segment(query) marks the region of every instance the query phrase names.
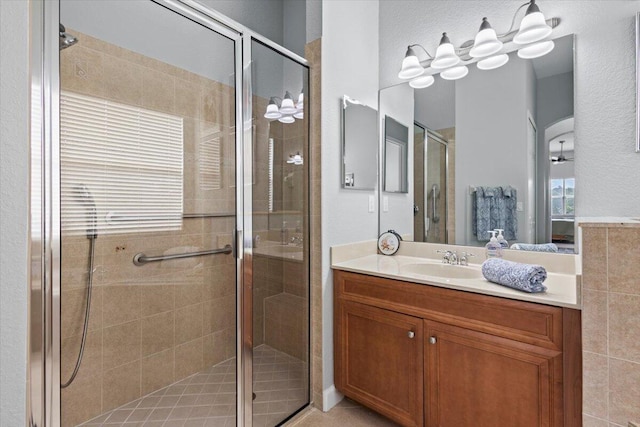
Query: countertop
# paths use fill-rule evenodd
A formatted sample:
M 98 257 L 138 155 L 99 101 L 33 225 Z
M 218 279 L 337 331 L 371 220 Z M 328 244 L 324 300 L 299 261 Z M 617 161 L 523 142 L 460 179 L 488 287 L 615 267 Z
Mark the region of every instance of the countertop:
M 581 309 L 579 286 L 579 276 L 565 271 L 561 272 L 554 272 L 547 268 L 548 276 L 544 283 L 548 290 L 543 293 L 527 293 L 492 283 L 482 277 L 480 264 L 470 264 L 464 269 L 475 269 L 478 273 L 479 278 L 454 279 L 436 276 L 429 276 L 406 272 L 406 266 L 410 264 L 442 264 L 438 259 L 403 255 L 388 256 L 371 253 L 372 248 L 370 242 L 364 242 L 351 246 L 347 245 L 332 248 L 332 268 L 340 270 L 409 282 L 446 288 L 548 305 Z M 457 266 L 449 266 L 453 268 L 462 268 Z M 412 245 L 426 245 L 414 243 Z

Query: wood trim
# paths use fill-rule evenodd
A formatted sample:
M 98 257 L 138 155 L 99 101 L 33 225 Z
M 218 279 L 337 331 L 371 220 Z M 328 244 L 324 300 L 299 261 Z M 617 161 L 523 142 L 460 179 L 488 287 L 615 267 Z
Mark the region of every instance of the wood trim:
M 581 311 L 573 309 L 563 308 L 563 369 L 564 391 L 564 427 L 582 427 L 582 352 L 581 329 Z

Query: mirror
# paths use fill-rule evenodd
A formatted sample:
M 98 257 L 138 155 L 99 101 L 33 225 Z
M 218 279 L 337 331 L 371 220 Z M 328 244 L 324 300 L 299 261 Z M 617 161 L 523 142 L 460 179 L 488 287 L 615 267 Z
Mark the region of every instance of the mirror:
M 342 101 L 342 188 L 361 190 L 375 190 L 377 177 L 377 148 L 378 144 L 377 111 L 345 95 Z
M 469 65 L 469 75 L 459 80 L 445 80 L 436 74 L 434 85 L 424 89 L 413 89 L 406 83 L 382 89 L 380 93 L 380 113 L 393 116 L 401 109 L 403 121 L 407 121 L 407 106 L 387 101 L 391 99 L 402 99 L 411 104 L 413 125 L 408 150 L 409 162 L 409 197 L 413 203 L 391 199 L 385 201 L 382 193 L 379 232 L 393 228 L 405 238 L 420 241 L 477 246 L 484 246 L 489 239 L 487 224 L 494 229 L 494 222 L 480 222 L 476 202 L 477 190 L 499 191 L 500 197 L 512 197 L 513 207 L 509 212 L 513 220 L 506 228 L 513 227 L 508 243 L 555 243 L 561 252 L 573 253 L 575 224 L 573 211 L 575 178 L 574 171 L 573 105 L 574 35 L 554 39 L 555 47 L 548 55 L 534 59 L 520 59 L 515 52 L 510 52 L 507 64 L 495 70 L 480 70 L 473 64 Z M 386 136 L 380 141 L 386 149 Z M 408 210 L 413 219 L 409 221 Z
M 408 177 L 407 167 L 408 157 L 408 128 L 389 116 L 385 116 L 385 120 L 384 127 L 385 131 L 384 156 L 384 184 L 383 188 L 385 192 L 404 193 L 408 193 L 408 185 L 407 181 Z

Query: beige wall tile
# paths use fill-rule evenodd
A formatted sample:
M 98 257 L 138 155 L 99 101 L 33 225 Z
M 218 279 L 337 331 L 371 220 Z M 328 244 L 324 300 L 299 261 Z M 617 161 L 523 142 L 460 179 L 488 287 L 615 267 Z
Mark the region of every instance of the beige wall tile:
M 617 292 L 640 295 L 640 263 L 636 261 L 640 258 L 640 229 L 634 228 L 610 228 L 608 238 L 609 250 L 608 254 L 609 260 L 609 291 Z
M 142 381 L 141 385 L 142 395 L 148 394 L 172 383 L 175 381 L 174 370 L 174 351 L 172 347 L 170 349 L 142 358 Z
M 103 55 L 103 61 L 105 88 L 105 96 L 110 99 L 130 105 L 141 105 L 142 101 L 142 76 L 145 68 L 124 60 L 108 55 Z
M 583 418 L 583 427 L 609 427 L 609 425 L 608 421 L 595 418 L 590 416 L 584 415 Z
M 174 347 L 174 331 L 175 313 L 171 311 L 144 318 L 141 321 L 142 335 L 142 357 L 147 356 Z
M 608 419 L 608 389 L 609 385 L 608 380 L 609 376 L 608 365 L 608 357 L 592 353 L 583 352 L 583 413 L 595 417 L 603 419 Z
M 103 370 L 107 371 L 121 365 L 140 359 L 141 355 L 141 320 L 133 321 L 103 329 Z
M 131 284 L 129 285 L 120 285 L 106 286 L 102 287 L 103 291 L 103 319 L 105 327 L 119 324 L 139 319 L 141 310 L 140 295 L 142 287 L 137 284 Z
M 140 286 L 141 290 L 141 316 L 149 316 L 174 309 L 175 285 L 164 284 L 160 285 L 154 284 L 144 284 Z
M 608 350 L 608 339 L 607 335 L 608 331 L 607 300 L 608 292 L 597 291 L 583 288 L 582 330 L 583 338 L 583 350 L 586 351 L 606 355 Z
M 175 347 L 175 379 L 179 380 L 197 372 L 203 368 L 203 338 L 198 338 L 198 339 L 179 345 Z
M 74 49 L 67 49 L 60 52 L 60 84 L 62 89 L 100 97 L 104 96 L 105 87 L 104 80 L 104 73 L 103 54 L 97 51 L 78 44 Z
M 640 364 L 611 358 L 610 361 L 610 378 L 609 389 L 610 387 L 609 401 L 610 415 L 609 420 L 615 423 L 626 426 L 629 421 L 640 422 Z
M 582 253 L 582 264 L 583 274 L 582 283 L 584 288 L 592 289 L 605 290 L 608 288 L 607 275 L 607 228 L 582 228 L 582 235 L 583 242 Z
M 628 360 L 633 362 L 640 363 L 640 295 L 630 295 L 611 293 L 609 295 L 609 352 L 610 356 Z M 640 388 L 640 382 L 636 385 Z
M 153 70 L 149 68 L 145 68 L 142 77 L 142 104 L 145 108 L 157 111 L 173 114 L 175 110 L 175 78 L 165 73 Z
M 102 410 L 105 412 L 115 408 L 136 399 L 141 396 L 141 360 L 136 361 L 105 372 L 103 383 L 103 401 Z
M 203 304 L 195 304 L 176 310 L 175 321 L 175 329 L 174 342 L 177 344 L 181 344 L 203 336 Z
M 175 304 L 176 308 L 179 308 L 195 304 L 202 302 L 205 288 L 203 284 L 199 283 L 190 283 L 188 284 L 184 284 L 176 287 L 176 295 Z
M 74 289 L 72 290 L 63 290 L 61 298 L 61 335 L 62 339 L 81 334 L 82 332 L 86 307 L 86 289 Z M 103 325 L 102 304 L 102 299 L 103 291 L 100 287 L 94 286 L 92 290 L 89 323 L 88 327 L 89 331 L 100 329 Z
M 102 351 L 103 335 L 102 330 L 91 331 L 87 334 L 85 347 L 78 374 L 85 374 L 92 377 L 100 377 L 102 374 Z M 65 383 L 69 380 L 77 362 L 82 339 L 82 334 L 63 339 L 61 345 L 61 383 Z
M 89 419 L 96 417 L 102 413 L 102 375 L 95 376 L 87 375 L 81 372 L 70 386 L 61 390 L 61 427 L 73 427 Z

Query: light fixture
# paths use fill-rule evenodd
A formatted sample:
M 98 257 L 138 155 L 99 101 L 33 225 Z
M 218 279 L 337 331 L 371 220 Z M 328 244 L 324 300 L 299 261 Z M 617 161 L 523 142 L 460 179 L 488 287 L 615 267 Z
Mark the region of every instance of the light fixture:
M 410 81 L 409 84 L 412 88 L 419 89 L 426 88 L 430 86 L 434 83 L 435 79 L 432 75 L 422 75 L 424 76 L 419 76 Z
M 514 36 L 513 41 L 518 44 L 527 44 L 542 40 L 552 33 L 552 28 L 546 23 L 544 15 L 540 11 L 539 7 L 536 5 L 535 0 L 531 0 L 525 14 L 525 17 L 522 19 L 518 33 Z
M 421 65 L 419 60 L 412 47 L 413 46 L 408 46 L 404 60 L 403 58 L 401 69 L 398 75 L 399 78 L 404 79 L 411 79 L 418 76 L 422 75 L 424 73 L 424 69 Z
M 295 120 L 293 116 L 291 115 L 283 115 L 282 117 L 277 120 L 282 123 L 289 124 L 295 122 Z
M 460 79 L 468 74 L 467 64 L 476 63 L 479 70 L 490 70 L 495 69 L 507 63 L 509 59 L 508 53 L 518 49 L 518 56 L 525 59 L 537 58 L 553 50 L 553 41 L 545 41 L 554 29 L 560 24 L 560 18 L 554 17 L 546 20 L 536 3 L 536 0 L 529 0 L 517 8 L 511 21 L 511 26 L 503 34 L 498 34 L 491 26 L 486 17 L 482 18 L 482 22 L 474 40 L 466 41 L 456 48 L 451 42 L 446 32 L 443 33 L 434 58 L 421 44 L 412 44 L 408 46 L 398 77 L 405 80 L 409 80 L 409 85 L 416 89 L 427 87 L 434 83 L 433 76 L 440 73 L 442 78 L 448 80 Z M 415 47 L 419 47 L 427 54 L 427 58 L 420 60 L 416 54 Z M 525 15 L 520 24 L 519 28 L 516 27 L 517 17 L 526 8 Z M 507 53 L 501 50 L 507 45 Z M 514 47 L 514 42 L 521 46 Z
M 555 45 L 552 40 L 548 40 L 531 44 L 524 47 L 518 50 L 518 56 L 523 59 L 532 59 L 540 57 L 545 55 L 553 50 Z
M 474 44 L 469 53 L 470 56 L 474 58 L 483 58 L 494 54 L 501 50 L 503 46 L 502 42 L 498 40 L 496 32 L 489 23 L 486 17 L 484 17 L 481 24 L 478 34 L 476 35 Z
M 270 120 L 273 120 L 281 118 L 282 116 L 281 112 L 280 112 L 276 101 L 276 97 L 271 97 L 265 113 L 264 117 Z
M 501 67 L 509 61 L 509 54 L 500 54 L 496 55 L 480 60 L 477 64 L 477 68 L 481 70 L 492 70 Z
M 466 76 L 469 72 L 468 68 L 464 65 L 459 65 L 445 70 L 440 73 L 441 77 L 446 80 L 455 80 L 460 79 Z
M 302 109 L 299 110 L 299 111 L 294 114 L 293 115 L 294 118 L 299 119 L 303 119 L 304 117 L 304 113 Z
M 298 97 L 298 100 L 296 105 L 296 109 L 298 110 L 302 110 L 304 106 L 304 94 L 305 93 L 301 92 Z
M 435 57 L 431 63 L 431 67 L 435 69 L 445 69 L 454 66 L 460 62 L 460 58 L 456 55 L 454 46 L 450 41 L 448 37 L 446 32 L 444 32 L 440 41 L 440 43 L 436 51 Z
M 291 93 L 288 91 L 286 91 L 285 95 L 280 108 L 280 112 L 284 115 L 291 115 L 297 112 L 297 110 L 295 106 L 294 105 Z

